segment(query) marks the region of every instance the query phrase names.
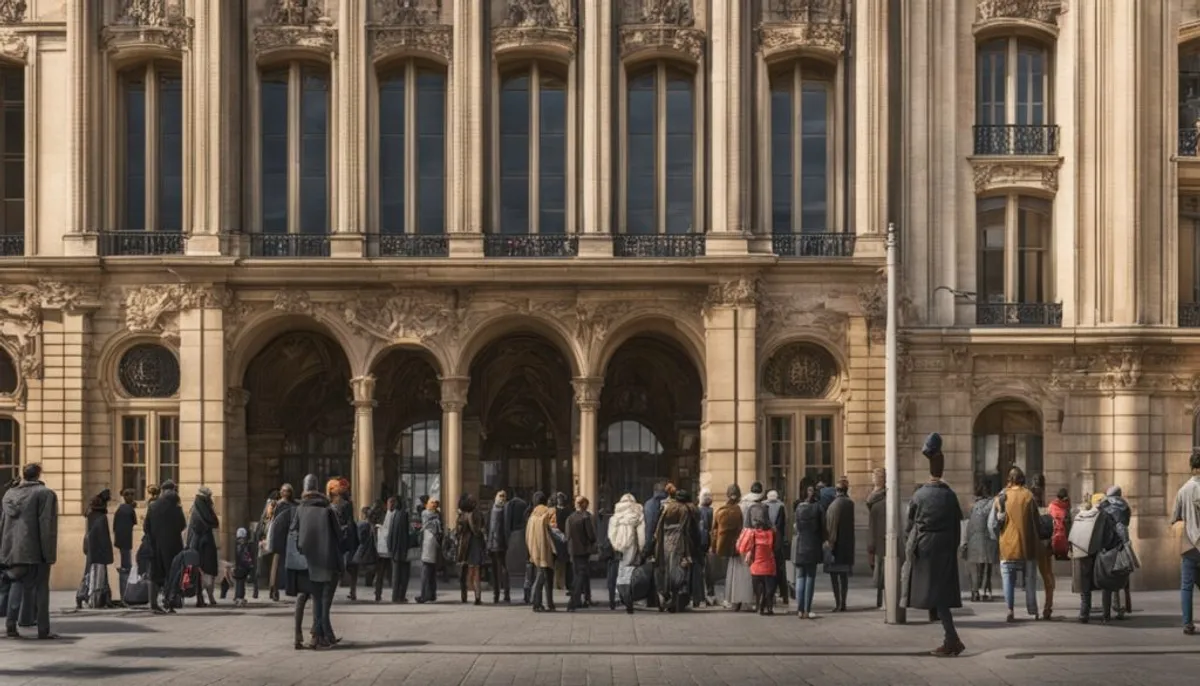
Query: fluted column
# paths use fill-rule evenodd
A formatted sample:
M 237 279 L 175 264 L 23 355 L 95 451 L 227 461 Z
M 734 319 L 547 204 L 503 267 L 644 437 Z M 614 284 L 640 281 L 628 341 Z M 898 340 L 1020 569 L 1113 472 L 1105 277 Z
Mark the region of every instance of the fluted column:
M 359 508 L 372 506 L 379 495 L 375 482 L 373 411 L 377 403 L 374 398 L 376 379 L 373 375 L 368 374 L 351 380 L 355 413 L 355 458 L 354 469 L 355 473 L 352 491 Z
M 603 380 L 596 377 L 580 377 L 572 381 L 575 393 L 575 401 L 579 411 L 579 485 L 578 494 L 587 498 L 593 512 L 598 512 L 597 414 Z
M 69 256 L 84 256 L 95 255 L 97 250 L 97 238 L 92 232 L 96 231 L 95 200 L 92 181 L 98 160 L 92 153 L 94 130 L 92 116 L 94 110 L 93 103 L 95 43 L 98 32 L 95 8 L 97 4 L 89 0 L 70 0 L 66 3 L 67 47 L 70 64 L 71 93 L 70 168 L 70 221 L 65 233 L 64 252 Z
M 870 132 L 861 138 L 869 143 L 854 146 L 854 184 L 855 190 L 851 229 L 858 234 L 882 234 L 888 220 L 888 64 L 889 42 L 887 2 L 862 2 L 853 5 L 853 54 L 857 61 L 854 77 L 854 125 L 857 132 Z
M 232 28 L 238 25 L 238 10 L 223 3 L 192 3 L 190 8 L 194 16 L 193 48 L 188 58 L 194 113 L 188 124 L 191 133 L 189 186 L 191 191 L 189 235 L 185 249 L 189 255 L 220 255 L 222 235 L 240 225 L 241 219 L 240 155 L 239 122 L 242 93 L 227 86 L 241 74 L 239 35 Z
M 462 443 L 462 413 L 465 407 L 469 382 L 469 377 L 446 377 L 441 380 L 442 434 L 442 457 L 441 494 L 443 518 L 447 521 L 454 516 L 458 501 L 462 493 L 462 468 L 463 464 Z
M 452 15 L 453 33 L 453 59 L 451 64 L 450 107 L 451 132 L 450 203 L 447 214 L 450 257 L 481 257 L 484 210 L 484 109 L 484 94 L 486 88 L 484 50 L 488 48 L 484 40 L 483 24 L 486 8 L 482 2 L 455 2 Z
M 741 233 L 746 226 L 743 169 L 742 159 L 747 150 L 742 108 L 743 90 L 748 80 L 743 72 L 745 46 L 742 39 L 747 3 L 735 2 L 719 2 L 712 5 L 710 33 L 712 65 L 711 119 L 709 129 L 711 133 L 711 207 L 706 254 L 747 254 L 747 238 Z
M 337 156 L 335 160 L 337 190 L 331 251 L 333 256 L 362 257 L 364 240 L 362 219 L 365 215 L 362 182 L 366 147 L 363 100 L 365 77 L 364 69 L 365 31 L 365 3 L 344 2 L 339 4 L 338 23 L 338 52 L 335 66 L 337 74 L 336 124 Z
M 582 77 L 581 82 L 583 110 L 581 120 L 581 181 L 580 188 L 582 210 L 580 228 L 580 255 L 597 257 L 612 256 L 610 188 L 611 137 L 612 13 L 611 0 L 583 0 L 581 43 L 578 59 L 582 61 Z

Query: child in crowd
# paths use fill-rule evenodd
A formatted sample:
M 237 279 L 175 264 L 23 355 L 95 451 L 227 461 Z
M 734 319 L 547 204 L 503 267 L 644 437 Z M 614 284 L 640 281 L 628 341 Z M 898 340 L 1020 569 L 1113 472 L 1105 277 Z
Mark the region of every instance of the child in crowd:
M 237 543 L 233 571 L 233 576 L 235 584 L 235 595 L 234 602 L 235 606 L 246 606 L 245 594 L 247 578 L 253 573 L 255 567 L 256 553 L 256 546 L 250 542 L 247 530 L 243 528 L 239 528 L 236 533 Z
M 738 540 L 737 549 L 750 569 L 759 615 L 774 615 L 774 599 L 776 591 L 776 568 L 774 551 L 775 541 L 775 531 L 766 517 L 758 517 L 751 522 L 752 528 L 744 529 Z

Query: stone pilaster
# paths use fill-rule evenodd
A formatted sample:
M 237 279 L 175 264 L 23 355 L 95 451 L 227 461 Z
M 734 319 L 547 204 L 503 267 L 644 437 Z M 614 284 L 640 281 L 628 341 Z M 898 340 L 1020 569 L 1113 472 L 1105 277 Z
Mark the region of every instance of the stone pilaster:
M 854 182 L 852 230 L 859 235 L 884 233 L 888 218 L 888 123 L 889 119 L 888 80 L 888 58 L 890 47 L 888 3 L 884 2 L 855 3 L 853 10 L 853 53 L 855 57 L 853 90 L 854 104 L 854 128 L 858 144 L 854 146 Z
M 450 174 L 450 206 L 447 211 L 448 230 L 451 234 L 450 257 L 481 257 L 484 220 L 484 185 L 486 174 L 483 155 L 485 119 L 484 92 L 487 87 L 484 52 L 487 48 L 484 38 L 485 3 L 471 2 L 455 2 L 453 10 L 453 57 L 450 76 L 450 120 L 451 162 L 448 170 Z
M 336 184 L 333 233 L 330 253 L 336 257 L 359 257 L 363 256 L 364 238 L 363 218 L 367 216 L 364 189 L 366 150 L 364 92 L 366 77 L 364 64 L 366 45 L 366 3 L 347 2 L 339 5 L 338 50 L 335 65 L 337 85 L 336 112 L 337 156 L 334 160 Z M 356 498 L 363 500 L 361 491 L 356 491 Z
M 612 256 L 612 244 L 609 235 L 612 231 L 611 183 L 612 117 L 612 45 L 613 25 L 612 0 L 583 0 L 581 47 L 578 59 L 582 62 L 582 78 L 579 85 L 582 90 L 581 142 L 581 191 L 582 204 L 579 251 L 582 256 Z
M 219 533 L 224 557 L 232 551 L 238 516 L 236 500 L 227 490 L 230 479 L 226 471 L 226 384 L 223 312 L 212 298 L 200 307 L 179 312 L 179 337 L 180 385 L 179 396 L 180 456 L 179 487 L 186 507 L 200 486 L 207 486 L 213 493 L 215 508 L 224 523 Z
M 704 309 L 705 337 L 706 392 L 702 430 L 701 488 L 707 487 L 718 493 L 735 481 L 745 490 L 758 478 L 757 449 L 757 373 L 756 350 L 757 291 L 754 282 L 739 280 L 712 286 Z
M 470 381 L 468 377 L 446 377 L 441 381 L 442 432 L 442 454 L 441 497 L 443 521 L 451 524 L 455 515 L 458 501 L 463 491 L 462 414 L 466 404 L 468 386 Z
M 577 493 L 587 498 L 593 511 L 598 511 L 598 477 L 597 440 L 597 415 L 603 379 L 591 377 L 583 377 L 572 380 L 575 394 L 575 401 L 579 411 L 579 465 Z
M 727 255 L 746 254 L 748 249 L 746 238 L 741 232 L 748 225 L 744 172 L 743 158 L 748 152 L 746 129 L 742 110 L 744 98 L 743 94 L 748 78 L 743 69 L 745 45 L 743 39 L 747 5 L 739 2 L 722 2 L 713 4 L 709 29 L 712 59 L 710 136 L 711 148 L 711 208 L 706 253 Z
M 371 507 L 379 496 L 379 491 L 376 480 L 373 413 L 377 403 L 374 397 L 375 393 L 376 379 L 373 375 L 369 374 L 350 380 L 353 394 L 353 405 L 355 409 L 354 470 L 352 492 L 358 508 Z
M 225 496 L 231 503 L 230 511 L 235 521 L 244 522 L 255 520 L 261 515 L 261 510 L 257 509 L 269 491 L 265 489 L 261 492 L 250 487 L 249 460 L 246 430 L 246 409 L 251 395 L 242 387 L 231 387 L 226 390 L 225 403 L 225 432 L 226 436 L 225 461 Z
M 69 221 L 64 237 L 64 252 L 69 256 L 94 256 L 97 252 L 97 238 L 93 233 L 97 228 L 95 173 L 99 163 L 94 144 L 98 129 L 93 123 L 97 56 L 96 42 L 99 31 L 97 15 L 98 4 L 89 0 L 68 0 L 66 4 L 68 53 L 70 62 L 71 114 L 69 169 L 70 207 Z

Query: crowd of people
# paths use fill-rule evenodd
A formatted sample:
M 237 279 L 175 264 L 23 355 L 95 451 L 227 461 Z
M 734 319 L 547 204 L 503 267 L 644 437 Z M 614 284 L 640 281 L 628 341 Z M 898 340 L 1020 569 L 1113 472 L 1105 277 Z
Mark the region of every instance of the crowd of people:
M 510 551 L 522 539 L 525 551 L 523 602 L 535 612 L 555 612 L 555 590 L 567 590 L 567 612 L 593 607 L 591 584 L 594 560 L 604 569 L 610 609 L 633 613 L 637 603 L 673 614 L 713 605 L 771 616 L 794 595 L 799 619 L 816 619 L 813 602 L 818 566 L 829 575 L 834 613 L 844 612 L 857 547 L 854 504 L 848 478 L 808 487 L 790 507 L 756 481 L 746 493 L 730 484 L 719 507 L 706 488 L 697 498 L 668 482 L 658 483 L 645 503 L 626 492 L 610 511 L 593 516 L 588 498 L 535 492 L 529 502 L 501 491 L 485 506 L 469 494 L 458 501 L 453 519 L 445 519 L 438 498 L 421 497 L 419 538 L 410 541 L 409 505 L 395 497 L 355 512 L 346 479 L 331 479 L 322 491 L 317 476 L 307 475 L 297 500 L 290 483 L 270 494 L 256 523 L 237 529 L 233 561 L 220 561 L 217 535 L 220 525 L 210 488 L 199 487 L 187 517 L 173 481 L 150 487 L 137 553 L 135 493 L 125 490 L 109 524 L 110 490 L 98 492 L 85 511 L 84 572 L 76 597 L 77 607 L 105 608 L 144 601 L 154 613 L 172 614 L 193 596 L 198 608 L 217 603 L 213 588 L 220 582 L 222 599 L 232 587 L 235 605 L 245 605 L 248 590 L 257 599 L 260 579 L 266 577 L 269 598 L 295 597 L 294 647 L 326 650 L 340 642 L 330 621 L 335 592 L 344 583 L 353 602 L 361 575 L 379 603 L 387 585 L 392 603 L 407 603 L 411 562 L 421 564 L 417 603 L 434 603 L 451 567 L 458 570 L 460 602 L 482 604 L 485 578 L 489 580 L 493 603 L 510 603 Z M 941 436 L 932 433 L 923 446 L 930 477 L 909 499 L 902 549 L 901 604 L 924 611 L 944 628 L 944 642 L 932 654 L 953 657 L 964 652 L 951 613 L 962 605 L 958 564 L 968 563 L 971 602 L 992 601 L 994 572 L 998 566 L 1008 622 L 1015 622 L 1015 591 L 1023 586 L 1029 617 L 1051 620 L 1055 596 L 1054 560 L 1072 561 L 1072 591 L 1080 596 L 1078 621 L 1090 622 L 1093 592 L 1101 591 L 1102 622 L 1125 618 L 1132 609 L 1128 580 L 1139 564 L 1129 540 L 1130 508 L 1116 485 L 1073 506 L 1064 488 L 1042 512 L 1020 469 L 1013 467 L 999 494 L 977 485 L 974 504 L 964 514 L 958 496 L 945 481 Z M 36 626 L 38 639 L 53 639 L 48 614 L 49 571 L 57 556 L 57 496 L 42 482 L 40 465 L 24 466 L 21 479 L 4 486 L 0 509 L 0 607 L 9 637 L 20 637 L 18 626 Z M 1200 582 L 1200 451 L 1190 456 L 1191 479 L 1178 491 L 1172 522 L 1182 523 L 1181 596 L 1184 633 L 1193 636 L 1192 588 Z M 866 502 L 868 539 L 866 549 L 878 608 L 883 606 L 887 488 L 883 470 L 876 469 Z M 119 595 L 112 595 L 106 569 L 118 561 Z M 312 621 L 306 644 L 302 625 L 311 599 Z M 1038 608 L 1038 579 L 1045 589 L 1041 613 Z

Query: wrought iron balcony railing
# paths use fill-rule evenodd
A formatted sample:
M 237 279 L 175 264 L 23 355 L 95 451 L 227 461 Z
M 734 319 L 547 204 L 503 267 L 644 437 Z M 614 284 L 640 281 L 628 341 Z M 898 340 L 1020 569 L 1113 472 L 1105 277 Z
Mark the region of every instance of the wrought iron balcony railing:
M 181 232 L 168 230 L 152 231 L 104 231 L 99 234 L 99 248 L 101 256 L 149 256 L 180 255 L 184 253 L 186 238 Z
M 1196 157 L 1200 152 L 1200 129 L 1193 127 L 1179 129 L 1178 156 L 1183 157 Z
M 447 257 L 449 253 L 449 237 L 444 235 L 398 234 L 382 234 L 374 237 L 377 248 L 374 252 L 378 257 L 431 258 Z
M 566 234 L 493 234 L 484 236 L 484 254 L 488 257 L 521 258 L 564 258 L 573 257 L 578 254 L 578 236 Z
M 705 252 L 705 234 L 699 233 L 687 234 L 614 234 L 614 257 L 647 258 L 670 258 L 703 256 Z
M 1058 137 L 1059 129 L 1057 125 L 974 125 L 974 154 L 979 155 L 1006 155 L 1010 156 L 1031 155 L 1055 155 L 1058 151 Z
M 853 257 L 856 240 L 856 234 L 848 232 L 828 233 L 775 234 L 771 236 L 773 253 L 778 256 L 788 258 L 811 257 Z
M 992 327 L 1062 327 L 1062 303 L 976 303 L 976 325 Z
M 267 258 L 317 258 L 330 256 L 330 237 L 326 235 L 284 234 L 250 234 L 251 256 Z
M 1180 303 L 1178 311 L 1178 326 L 1185 328 L 1200 328 L 1200 303 Z
M 25 238 L 23 234 L 5 235 L 0 236 L 0 257 L 20 257 L 24 256 L 24 252 Z

